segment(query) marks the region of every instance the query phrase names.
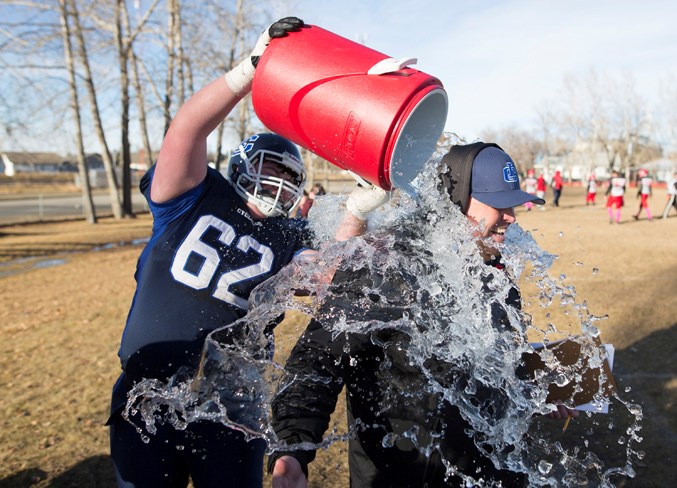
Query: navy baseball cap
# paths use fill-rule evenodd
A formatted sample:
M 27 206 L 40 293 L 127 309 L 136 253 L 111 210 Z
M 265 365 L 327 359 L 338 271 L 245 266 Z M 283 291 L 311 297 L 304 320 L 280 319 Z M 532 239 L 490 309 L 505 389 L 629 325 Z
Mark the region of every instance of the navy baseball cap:
M 520 189 L 519 177 L 514 163 L 508 154 L 496 147 L 487 147 L 479 152 L 473 162 L 471 182 L 471 192 L 470 196 L 483 203 L 492 207 L 500 209 L 516 207 L 527 202 L 531 202 L 541 205 L 546 202 L 535 195 L 525 192 Z

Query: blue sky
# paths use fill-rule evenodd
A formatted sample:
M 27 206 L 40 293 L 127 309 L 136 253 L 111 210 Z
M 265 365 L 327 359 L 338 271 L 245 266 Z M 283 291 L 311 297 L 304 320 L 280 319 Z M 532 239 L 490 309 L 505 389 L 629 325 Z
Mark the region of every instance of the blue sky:
M 450 107 L 446 128 L 472 140 L 485 128 L 499 128 L 513 124 L 527 128 L 534 127 L 535 108 L 557 95 L 567 74 L 583 80 L 593 67 L 597 73 L 619 80 L 629 74 L 634 77 L 637 92 L 651 104 L 657 103 L 660 83 L 670 76 L 677 77 L 677 2 L 654 0 L 568 0 L 554 1 L 516 0 L 512 1 L 406 0 L 371 1 L 345 0 L 297 0 L 295 11 L 282 13 L 296 15 L 310 23 L 366 45 L 395 58 L 418 57 L 416 68 L 441 79 L 449 95 Z

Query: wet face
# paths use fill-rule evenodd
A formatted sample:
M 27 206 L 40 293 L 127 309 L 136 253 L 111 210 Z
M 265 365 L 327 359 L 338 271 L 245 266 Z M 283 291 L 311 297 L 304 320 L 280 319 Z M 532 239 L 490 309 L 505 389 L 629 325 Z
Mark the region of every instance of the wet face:
M 290 183 L 294 183 L 294 176 L 284 167 L 276 162 L 270 161 L 264 161 L 261 168 L 261 174 L 262 176 L 278 178 Z M 248 206 L 250 213 L 256 220 L 260 220 L 266 217 L 254 203 L 250 202 Z M 284 204 L 291 202 L 295 197 L 287 191 L 282 191 L 280 197 L 280 201 Z M 262 182 L 262 189 L 264 194 L 268 193 L 273 199 L 277 193 L 278 187 L 266 188 L 268 185 Z
M 282 179 L 290 183 L 294 183 L 294 176 L 283 166 L 275 162 L 264 160 L 261 171 L 262 175 L 266 176 L 270 176 Z
M 497 248 L 487 243 L 488 238 L 499 244 L 503 244 L 505 237 L 505 233 L 509 225 L 516 221 L 515 214 L 513 208 L 499 209 L 489 206 L 471 197 L 466 216 L 467 218 L 475 228 L 474 235 L 479 238 L 478 242 L 482 256 L 486 260 L 498 254 Z

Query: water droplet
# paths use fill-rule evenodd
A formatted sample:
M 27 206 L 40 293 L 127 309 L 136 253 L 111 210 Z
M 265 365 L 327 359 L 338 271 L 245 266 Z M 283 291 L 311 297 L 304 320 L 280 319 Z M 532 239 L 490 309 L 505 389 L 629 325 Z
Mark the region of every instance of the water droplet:
M 390 434 L 385 435 L 382 440 L 382 446 L 385 448 L 393 447 L 394 446 L 398 436 L 397 435 L 393 433 L 388 433 Z

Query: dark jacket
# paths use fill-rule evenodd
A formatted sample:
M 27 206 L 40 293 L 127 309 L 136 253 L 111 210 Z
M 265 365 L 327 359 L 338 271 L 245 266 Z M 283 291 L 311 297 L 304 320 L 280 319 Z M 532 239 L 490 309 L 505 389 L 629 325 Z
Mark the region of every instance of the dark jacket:
M 283 388 L 273 403 L 273 425 L 279 439 L 289 444 L 304 442 L 320 443 L 341 390 L 345 385 L 348 411 L 348 425 L 355 426 L 355 435 L 349 442 L 351 487 L 405 487 L 462 486 L 459 476 L 445 481 L 445 466 L 442 458 L 476 479 L 502 481 L 504 486 L 523 486 L 523 476 L 494 468 L 492 462 L 480 453 L 473 441 L 465 432 L 470 426 L 461 416 L 457 407 L 442 399 L 440 394 L 424 390 L 431 379 L 442 387 L 463 391 L 467 385 L 465 378 L 468 364 L 449 364 L 432 355 L 422 364 L 416 364 L 409 355 L 411 337 L 418 335 L 406 329 L 407 325 L 376 329 L 367 333 L 350 333 L 332 337 L 332 332 L 321 324 L 336 319 L 336 311 L 342 311 L 348 321 L 367 323 L 374 321 L 394 323 L 406 315 L 415 301 L 420 315 L 416 321 L 399 321 L 422 331 L 440 317 L 434 308 L 425 306 L 431 297 L 419 285 L 417 276 L 435 273 L 424 245 L 417 246 L 411 236 L 393 235 L 386 247 L 404 257 L 410 269 L 398 268 L 349 269 L 337 272 L 330 297 L 311 322 L 293 350 L 285 368 L 293 379 Z M 480 409 L 500 409 L 502 399 L 491 391 L 480 388 L 473 397 Z M 298 459 L 307 474 L 307 464 L 315 458 L 315 451 L 300 450 L 292 452 L 276 452 L 269 459 L 269 468 L 281 455 L 290 454 Z M 507 325 L 505 308 L 492 306 L 492 325 L 501 328 Z M 520 306 L 517 292 L 513 287 L 508 300 L 510 306 Z M 363 292 L 376 289 L 378 293 Z

